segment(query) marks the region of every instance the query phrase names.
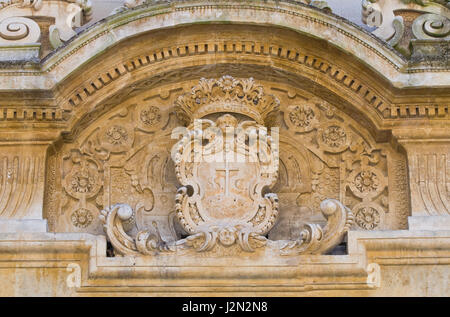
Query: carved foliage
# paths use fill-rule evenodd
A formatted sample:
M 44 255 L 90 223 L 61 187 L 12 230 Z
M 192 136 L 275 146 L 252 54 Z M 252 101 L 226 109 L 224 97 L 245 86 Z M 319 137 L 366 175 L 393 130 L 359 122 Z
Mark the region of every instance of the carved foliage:
M 295 104 L 286 107 L 284 113 L 284 120 L 293 139 L 297 139 L 308 151 L 310 155 L 302 155 L 308 159 L 307 165 L 302 164 L 308 175 L 305 179 L 309 178 L 311 183 L 311 189 L 302 192 L 296 191 L 299 195 L 297 203 L 312 210 L 317 209 L 321 201 L 330 197 L 340 198 L 347 205 L 351 207 L 358 227 L 368 230 L 379 229 L 385 225 L 384 219 L 386 211 L 382 206 L 387 207 L 388 196 L 385 154 L 373 144 L 367 143 L 367 137 L 362 136 L 351 125 L 349 119 L 341 116 L 334 107 L 316 98 L 308 101 L 291 101 Z M 294 156 L 297 161 L 302 160 L 299 154 Z M 304 122 L 303 126 L 294 124 L 294 122 Z M 287 148 L 281 144 L 281 153 Z M 283 167 L 285 159 L 282 154 L 281 158 Z M 291 176 L 295 175 L 290 172 Z
M 63 178 L 62 183 L 65 195 L 60 206 L 62 215 L 55 226 L 67 230 L 80 230 L 99 233 L 99 223 L 98 218 L 99 210 L 104 206 L 109 206 L 121 201 L 126 202 L 138 210 L 138 221 L 140 225 L 149 221 L 145 215 L 158 216 L 160 211 L 170 212 L 170 201 L 168 193 L 174 194 L 174 184 L 167 184 L 167 178 L 172 176 L 167 171 L 174 167 L 170 165 L 170 154 L 166 145 L 171 142 L 165 132 L 159 131 L 160 137 L 154 139 L 155 130 L 165 125 L 168 120 L 168 111 L 160 109 L 157 105 L 144 102 L 138 106 L 134 106 L 130 109 L 123 109 L 106 119 L 98 123 L 96 127 L 90 129 L 79 143 L 74 145 L 70 143 L 63 144 L 63 152 L 68 153 L 62 157 L 61 165 Z M 57 202 L 54 202 L 51 208 L 56 208 Z M 165 222 L 166 228 L 169 223 Z
M 247 102 L 245 97 L 241 102 L 230 107 L 228 103 L 218 104 L 214 93 L 210 98 L 206 98 L 201 94 L 195 95 L 196 85 L 192 92 L 205 109 L 215 109 L 218 113 L 229 112 L 214 121 L 203 118 L 195 121 L 187 128 L 179 142 L 174 146 L 172 155 L 174 159 L 176 176 L 181 185 L 175 197 L 175 206 L 176 216 L 184 231 L 190 234 L 186 239 L 168 242 L 160 237 L 159 233 L 154 234 L 139 232 L 133 239 L 133 233 L 125 234 L 122 228 L 125 217 L 118 216 L 114 210 L 118 205 L 101 212 L 108 238 L 121 254 L 135 254 L 137 249 L 142 254 L 153 254 L 166 251 L 187 252 L 191 250 L 198 252 L 214 252 L 219 255 L 238 252 L 275 251 L 281 254 L 323 253 L 328 251 L 341 241 L 345 233 L 353 223 L 352 212 L 336 200 L 325 200 L 321 205 L 322 212 L 328 223 L 324 228 L 318 224 L 308 224 L 301 234 L 300 240 L 284 241 L 272 241 L 263 236 L 272 228 L 278 215 L 279 203 L 276 193 L 263 194 L 264 189 L 272 186 L 276 183 L 278 168 L 278 145 L 273 136 L 267 135 L 263 126 L 254 121 L 238 121 L 236 114 L 242 114 L 241 107 Z M 332 141 L 324 151 L 339 153 L 349 147 L 351 137 L 346 128 L 342 142 L 342 133 L 337 133 L 337 138 L 333 133 L 342 130 L 335 121 L 331 121 L 330 129 L 324 131 L 317 129 L 322 138 L 325 133 Z M 239 82 L 228 76 L 224 76 L 219 80 L 201 80 L 199 85 L 206 84 L 217 85 L 220 89 L 218 94 L 221 100 L 230 100 L 225 95 L 233 91 Z M 190 121 L 199 115 L 193 103 L 188 103 L 193 107 L 180 110 Z M 213 115 L 215 110 L 207 110 L 204 115 Z M 192 95 L 185 94 L 180 99 L 187 98 L 191 101 Z M 117 210 L 134 210 L 130 207 L 126 206 Z M 139 249 L 138 245 L 142 239 L 144 247 Z M 259 151 L 252 151 L 252 147 L 257 147 Z M 181 107 L 179 98 L 177 104 Z M 261 112 L 267 111 L 262 107 Z
M 253 78 L 243 79 L 237 79 L 227 75 L 217 79 L 208 79 L 202 78 L 197 85 L 193 87 L 191 92 L 180 96 L 176 102 L 177 112 L 180 116 L 187 117 L 192 119 L 205 117 L 208 114 L 217 112 L 220 110 L 243 114 L 251 118 L 261 124 L 272 113 L 278 110 L 279 106 L 279 101 L 272 95 L 266 94 L 262 85 L 256 83 Z

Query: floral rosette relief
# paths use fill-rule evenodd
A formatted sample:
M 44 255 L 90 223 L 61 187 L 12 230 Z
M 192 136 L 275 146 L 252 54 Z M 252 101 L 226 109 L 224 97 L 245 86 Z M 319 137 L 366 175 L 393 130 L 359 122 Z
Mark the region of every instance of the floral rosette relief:
M 348 122 L 352 122 L 341 115 L 339 111 L 329 104 L 317 98 L 312 98 L 285 107 L 283 117 L 292 138 L 300 138 L 307 154 L 301 154 L 281 155 L 281 167 L 290 166 L 293 158 L 304 165 L 308 166 L 311 171 L 309 179 L 306 175 L 301 177 L 289 172 L 286 178 L 292 177 L 299 178 L 299 182 L 303 183 L 305 187 L 299 188 L 297 202 L 301 205 L 306 204 L 310 206 L 310 200 L 317 207 L 325 197 L 339 197 L 347 205 L 351 207 L 355 216 L 359 215 L 355 224 L 357 229 L 372 230 L 382 228 L 385 224 L 385 216 L 388 198 L 388 185 L 386 171 L 386 152 L 367 141 L 369 137 L 363 136 Z M 290 150 L 281 143 L 281 152 Z M 327 188 L 323 185 L 324 181 L 328 184 Z
M 166 125 L 169 118 L 168 112 L 160 109 L 157 103 L 151 103 L 143 101 L 140 105 L 118 110 L 111 116 L 96 126 L 81 131 L 85 135 L 80 145 L 74 147 L 69 143 L 63 145 L 68 153 L 62 157 L 61 164 L 62 184 L 65 194 L 60 205 L 62 217 L 58 217 L 58 223 L 51 225 L 68 228 L 64 230 L 84 231 L 99 233 L 103 231 L 99 218 L 100 210 L 107 206 L 123 200 L 139 210 L 136 223 L 142 225 L 155 221 L 159 222 L 173 206 L 169 197 L 175 193 L 176 187 L 167 185 L 167 177 L 176 177 L 168 171 L 174 167 L 170 162 L 170 154 L 167 150 L 167 141 L 162 142 L 154 135 L 168 135 L 161 129 Z M 163 218 L 161 227 L 167 231 L 167 236 L 174 236 L 167 221 Z M 160 213 L 161 208 L 166 211 Z

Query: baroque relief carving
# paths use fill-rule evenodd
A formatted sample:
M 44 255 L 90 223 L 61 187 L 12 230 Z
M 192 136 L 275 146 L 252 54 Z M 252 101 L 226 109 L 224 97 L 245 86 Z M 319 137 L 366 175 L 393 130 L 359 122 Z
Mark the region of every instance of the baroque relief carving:
M 63 152 L 72 154 L 60 157 L 61 166 L 56 166 L 55 183 L 61 176 L 65 198 L 60 202 L 46 203 L 46 209 L 56 213 L 53 230 L 83 231 L 99 234 L 103 228 L 97 215 L 101 214 L 106 225 L 111 225 L 107 235 L 117 235 L 120 221 L 130 226 L 129 231 L 123 231 L 118 237 L 117 254 L 141 253 L 150 254 L 157 252 L 192 252 L 198 249 L 207 252 L 243 252 L 254 250 L 292 254 L 303 249 L 302 231 L 307 228 L 306 236 L 314 238 L 326 233 L 307 226 L 313 222 L 324 228 L 327 218 L 320 204 L 330 198 L 338 207 L 336 212 L 350 215 L 346 206 L 351 210 L 355 220 L 345 226 L 361 230 L 375 230 L 393 228 L 406 221 L 409 209 L 408 204 L 397 213 L 399 197 L 408 197 L 407 186 L 397 187 L 392 192 L 387 182 L 389 161 L 404 162 L 398 154 L 388 161 L 393 151 L 388 145 L 378 144 L 355 122 L 327 102 L 303 92 L 285 93 L 277 88 L 272 95 L 268 93 L 273 85 L 255 80 L 224 76 L 223 78 L 186 82 L 191 84 L 171 84 L 163 94 L 160 87 L 154 93 L 150 85 L 146 93 L 123 99 L 123 106 L 109 113 L 102 119 L 80 130 L 82 138 L 68 139 Z M 237 162 L 221 163 L 216 166 L 186 162 L 177 166 L 172 159 L 171 147 L 176 143 L 169 133 L 182 122 L 188 123 L 191 134 L 186 134 L 185 143 L 195 136 L 195 118 L 202 118 L 202 128 L 223 129 L 234 127 L 256 128 L 268 121 L 281 123 L 279 138 L 279 162 L 277 177 L 253 193 L 253 198 L 243 197 L 243 188 L 248 188 L 258 174 L 250 164 L 244 168 Z M 228 206 L 241 206 L 241 210 L 252 210 L 251 214 L 235 212 L 234 216 L 245 220 L 245 225 L 222 223 L 219 216 L 213 226 L 205 226 L 205 222 L 212 224 L 211 210 L 221 210 L 225 218 L 229 216 Z M 210 144 L 210 156 L 220 144 L 219 139 L 213 142 L 204 135 L 203 145 Z M 118 209 L 129 205 L 131 216 L 119 216 Z M 297 242 L 282 252 L 282 243 L 273 241 Z M 406 182 L 406 174 L 398 174 L 395 181 Z M 213 181 L 201 175 L 205 170 L 214 177 Z M 82 173 L 82 160 L 87 162 L 88 171 Z M 249 109 L 239 109 L 238 104 L 245 104 Z M 208 194 L 202 197 L 194 188 Z M 233 115 L 220 117 L 225 111 Z M 150 240 L 154 247 L 144 246 Z M 235 145 L 243 140 L 237 137 Z M 180 94 L 180 88 L 187 93 Z M 141 239 L 143 244 L 135 244 Z
M 190 93 L 183 94 L 176 101 L 177 116 L 190 125 L 183 131 L 181 140 L 173 147 L 172 154 L 175 164 L 176 177 L 181 185 L 175 196 L 175 215 L 182 230 L 189 235 L 184 239 L 168 241 L 161 236 L 156 225 L 133 234 L 133 228 L 124 229 L 124 224 L 135 218 L 136 212 L 127 204 L 117 204 L 103 210 L 101 216 L 106 234 L 118 254 L 153 254 L 163 252 L 212 252 L 219 255 L 241 252 L 254 252 L 258 249 L 269 250 L 284 255 L 327 252 L 342 240 L 344 234 L 353 223 L 353 216 L 350 210 L 336 200 L 324 200 L 320 208 L 328 223 L 324 230 L 319 224 L 309 224 L 300 234 L 298 239 L 273 241 L 265 237 L 275 224 L 279 211 L 279 201 L 276 193 L 264 193 L 276 183 L 278 172 L 278 131 L 269 134 L 262 124 L 278 110 L 279 104 L 277 97 L 265 93 L 264 87 L 251 79 L 237 79 L 230 76 L 224 76 L 218 79 L 201 79 L 198 85 L 193 87 Z
M 222 221 L 227 221 L 227 226 L 233 227 L 253 225 L 252 232 L 260 234 L 266 234 L 274 224 L 278 213 L 278 197 L 274 194 L 261 195 L 264 188 L 272 186 L 276 180 L 276 174 L 278 169 L 276 157 L 270 136 L 265 136 L 265 141 L 258 141 L 258 146 L 267 148 L 266 161 L 261 163 L 261 158 L 256 156 L 246 144 L 245 135 L 232 141 L 215 137 L 211 139 L 205 138 L 208 142 L 205 146 L 211 149 L 203 159 L 207 162 L 193 163 L 190 157 L 194 157 L 196 129 L 192 129 L 192 133 L 184 136 L 182 142 L 177 144 L 175 158 L 176 174 L 179 181 L 183 186 L 178 191 L 176 209 L 178 220 L 185 230 L 192 234 L 198 231 L 197 227 L 206 222 L 211 226 L 218 225 Z M 236 119 L 230 115 L 224 115 L 215 122 L 201 120 L 202 128 L 211 129 L 218 128 L 224 133 L 227 128 L 241 130 L 243 134 L 246 129 L 255 128 L 255 138 L 260 140 L 262 136 L 258 133 L 262 127 L 246 121 L 238 125 Z M 239 156 L 248 158 L 250 162 L 236 162 L 233 158 Z M 191 214 L 194 210 L 198 215 L 196 220 L 192 219 Z M 185 186 L 191 186 L 193 193 L 188 196 L 189 187 Z M 242 152 L 234 152 L 234 148 L 241 149 Z M 219 158 L 220 164 L 214 158 Z
M 284 120 L 292 139 L 300 140 L 298 147 L 303 146 L 309 154 L 304 156 L 308 164 L 303 163 L 299 164 L 306 174 L 302 179 L 310 179 L 310 188 L 306 187 L 303 191 L 294 190 L 291 192 L 297 194 L 296 203 L 303 208 L 305 214 L 310 213 L 309 219 L 315 215 L 310 212 L 319 206 L 321 200 L 332 197 L 338 198 L 353 211 L 357 228 L 368 230 L 378 229 L 387 225 L 384 215 L 388 212 L 389 198 L 386 165 L 386 147 L 377 148 L 375 144 L 367 142 L 368 138 L 357 130 L 349 119 L 344 117 L 333 107 L 319 99 L 313 98 L 308 101 L 303 101 L 302 108 L 296 104 L 292 106 L 288 105 L 284 109 Z M 298 117 L 300 113 L 304 121 L 309 118 L 321 118 L 312 124 L 307 130 L 292 124 L 292 117 Z M 308 217 L 295 216 L 295 212 L 291 211 L 290 222 L 304 222 Z M 281 153 L 286 150 L 282 136 L 280 148 Z M 281 155 L 280 160 L 280 166 L 284 167 L 286 158 Z M 290 177 L 297 177 L 293 173 L 291 168 Z M 296 102 L 289 100 L 293 98 L 287 98 L 286 102 Z M 307 111 L 298 111 L 300 109 L 307 109 Z M 297 154 L 297 160 L 301 157 Z
M 101 209 L 121 201 L 131 205 L 139 211 L 137 222 L 140 226 L 153 221 L 162 222 L 160 226 L 170 240 L 175 238 L 169 223 L 168 214 L 173 211 L 173 204 L 168 198 L 176 193 L 175 184 L 168 179 L 176 179 L 169 160 L 168 144 L 174 143 L 164 130 L 169 119 L 168 109 L 161 109 L 159 104 L 153 100 L 140 100 L 139 105 L 133 104 L 129 108 L 121 109 L 101 123 L 88 129 L 82 140 L 74 144 L 67 142 L 56 148 L 49 158 L 49 171 L 47 177 L 53 180 L 50 186 L 51 193 L 47 192 L 45 204 L 51 230 L 82 231 L 100 233 L 102 228 L 98 218 Z M 58 201 L 53 198 L 59 191 L 63 198 Z M 147 162 L 145 166 L 141 162 Z

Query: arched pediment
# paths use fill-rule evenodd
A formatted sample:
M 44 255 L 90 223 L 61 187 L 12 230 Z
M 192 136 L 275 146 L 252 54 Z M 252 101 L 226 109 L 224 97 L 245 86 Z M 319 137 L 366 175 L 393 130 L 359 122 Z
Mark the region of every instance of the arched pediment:
M 94 59 L 65 80 L 58 90 L 58 104 L 65 111 L 67 120 L 67 132 L 82 128 L 81 122 L 89 123 L 89 117 L 93 119 L 103 112 L 109 110 L 131 96 L 143 90 L 178 83 L 183 87 L 183 82 L 204 77 L 219 76 L 228 74 L 239 77 L 252 77 L 256 79 L 300 88 L 322 97 L 356 119 L 365 122 L 375 136 L 381 140 L 387 138 L 386 121 L 391 118 L 390 85 L 369 68 L 325 41 L 316 39 L 282 28 L 271 28 L 264 26 L 232 25 L 195 25 L 150 32 L 123 42 Z
M 346 2 L 356 14 L 346 14 L 350 19 L 360 16 L 373 34 L 328 11 L 326 1 L 298 0 L 161 0 L 91 0 L 66 0 L 0 0 L 0 256 L 2 281 L 6 279 L 0 295 L 181 295 L 292 295 L 423 296 L 447 294 L 450 251 L 450 123 L 449 11 L 435 11 L 450 0 L 354 0 Z M 95 20 L 116 3 L 121 6 L 107 17 L 87 27 L 82 26 L 92 15 Z M 328 0 L 334 11 L 345 0 Z M 258 311 L 270 310 L 269 303 L 259 302 Z
M 54 74 L 55 84 L 85 63 L 104 51 L 128 39 L 148 32 L 198 24 L 218 24 L 257 25 L 288 29 L 308 36 L 326 41 L 347 54 L 351 55 L 374 70 L 378 71 L 380 75 L 401 88 L 402 77 L 410 76 L 401 72 L 407 67 L 407 62 L 384 42 L 349 21 L 337 16 L 300 3 L 293 3 L 286 1 L 253 1 L 249 3 L 221 1 L 200 4 L 193 1 L 184 1 L 172 3 L 159 3 L 155 5 L 145 5 L 109 17 L 97 23 L 73 38 L 65 45 L 46 58 L 42 65 L 43 70 L 52 72 L 56 68 L 64 70 Z M 74 53 L 82 55 L 83 59 L 73 60 Z M 415 85 L 420 87 L 420 82 Z
M 233 112 L 240 124 L 252 117 L 252 109 L 266 114 L 261 119 L 267 126 L 279 128 L 279 167 L 278 180 L 269 186 L 279 197 L 280 219 L 271 234 L 282 239 L 294 236 L 296 231 L 286 232 L 286 228 L 299 227 L 306 221 L 323 221 L 317 211 L 321 201 L 328 197 L 341 200 L 359 216 L 359 228 L 374 230 L 405 227 L 409 205 L 399 203 L 399 197 L 407 196 L 405 159 L 404 154 L 386 140 L 377 140 L 378 134 L 346 108 L 327 100 L 312 86 L 299 86 L 296 81 L 270 75 L 273 69 L 266 67 L 266 72 L 252 70 L 247 64 L 228 63 L 194 68 L 197 73 L 182 68 L 173 73 L 174 78 L 167 75 L 135 87 L 132 91 L 125 90 L 111 98 L 99 110 L 78 118 L 76 125 L 49 154 L 49 170 L 55 173 L 47 178 L 53 182 L 47 196 L 65 196 L 61 203 L 50 203 L 45 210 L 52 230 L 63 230 L 101 233 L 101 223 L 95 216 L 101 208 L 125 202 L 137 210 L 138 221 L 141 225 L 155 220 L 168 238 L 174 240 L 172 220 L 176 190 L 180 185 L 174 177 L 171 156 L 177 140 L 171 133 L 186 123 L 180 111 L 191 118 L 206 118 L 212 122 L 225 112 Z M 89 206 L 92 219 L 85 227 L 75 220 L 80 216 L 76 212 L 84 205 Z M 227 99 L 219 92 L 224 89 L 226 79 L 228 89 L 236 89 L 233 99 Z M 90 179 L 92 186 L 85 189 L 79 181 L 82 170 Z M 245 90 L 249 96 L 255 91 L 261 92 L 260 100 L 246 99 Z M 245 99 L 244 109 L 236 110 L 232 105 Z M 366 220 L 365 212 L 377 214 L 375 218 Z M 79 191 L 93 192 L 83 196 L 74 191 L 73 186 Z M 263 105 L 273 106 L 267 114 Z M 401 174 L 395 174 L 396 168 L 401 168 Z
M 172 81 L 183 80 L 183 76 L 199 78 L 213 72 L 220 76 L 226 73 L 242 76 L 239 72 L 256 78 L 291 84 L 320 95 L 367 125 L 378 140 L 387 140 L 393 127 L 400 126 L 414 129 L 417 123 L 432 119 L 430 124 L 440 126 L 440 120 L 448 117 L 449 105 L 444 102 L 449 96 L 446 72 L 430 69 L 410 70 L 406 60 L 384 42 L 346 20 L 312 7 L 297 3 L 254 1 L 246 4 L 220 1 L 203 5 L 187 1 L 169 4 L 146 5 L 122 12 L 102 20 L 82 31 L 39 63 L 23 67 L 10 67 L 2 72 L 8 79 L 0 83 L 0 90 L 9 104 L 3 108 L 7 121 L 32 123 L 46 128 L 50 123 L 53 130 L 41 134 L 47 141 L 60 133 L 69 133 L 88 117 L 94 117 L 137 89 L 144 89 Z M 18 86 L 27 88 L 20 94 L 33 96 L 32 108 L 17 101 L 11 93 Z M 434 94 L 431 99 L 427 93 L 431 86 Z M 412 118 L 418 121 L 399 121 L 403 118 Z

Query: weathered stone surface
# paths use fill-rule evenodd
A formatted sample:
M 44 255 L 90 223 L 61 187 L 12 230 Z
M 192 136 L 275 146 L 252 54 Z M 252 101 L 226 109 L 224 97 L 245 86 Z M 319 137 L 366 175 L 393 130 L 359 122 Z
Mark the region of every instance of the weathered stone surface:
M 448 296 L 450 264 L 450 86 L 448 55 L 448 9 L 435 11 L 442 3 L 425 6 L 415 3 L 372 1 L 363 6 L 366 21 L 378 6 L 387 22 L 372 34 L 330 13 L 324 2 L 219 1 L 127 1 L 113 5 L 120 8 L 98 23 L 76 31 L 92 14 L 86 2 L 44 1 L 13 2 L 0 7 L 0 17 L 13 12 L 15 20 L 31 24 L 25 37 L 3 36 L 0 42 L 0 280 L 6 281 L 0 295 L 90 296 L 129 295 L 211 295 L 378 296 Z M 413 41 L 413 56 L 393 50 Z M 75 14 L 75 24 L 67 23 L 68 14 Z M 252 160 L 231 160 L 242 155 Z

